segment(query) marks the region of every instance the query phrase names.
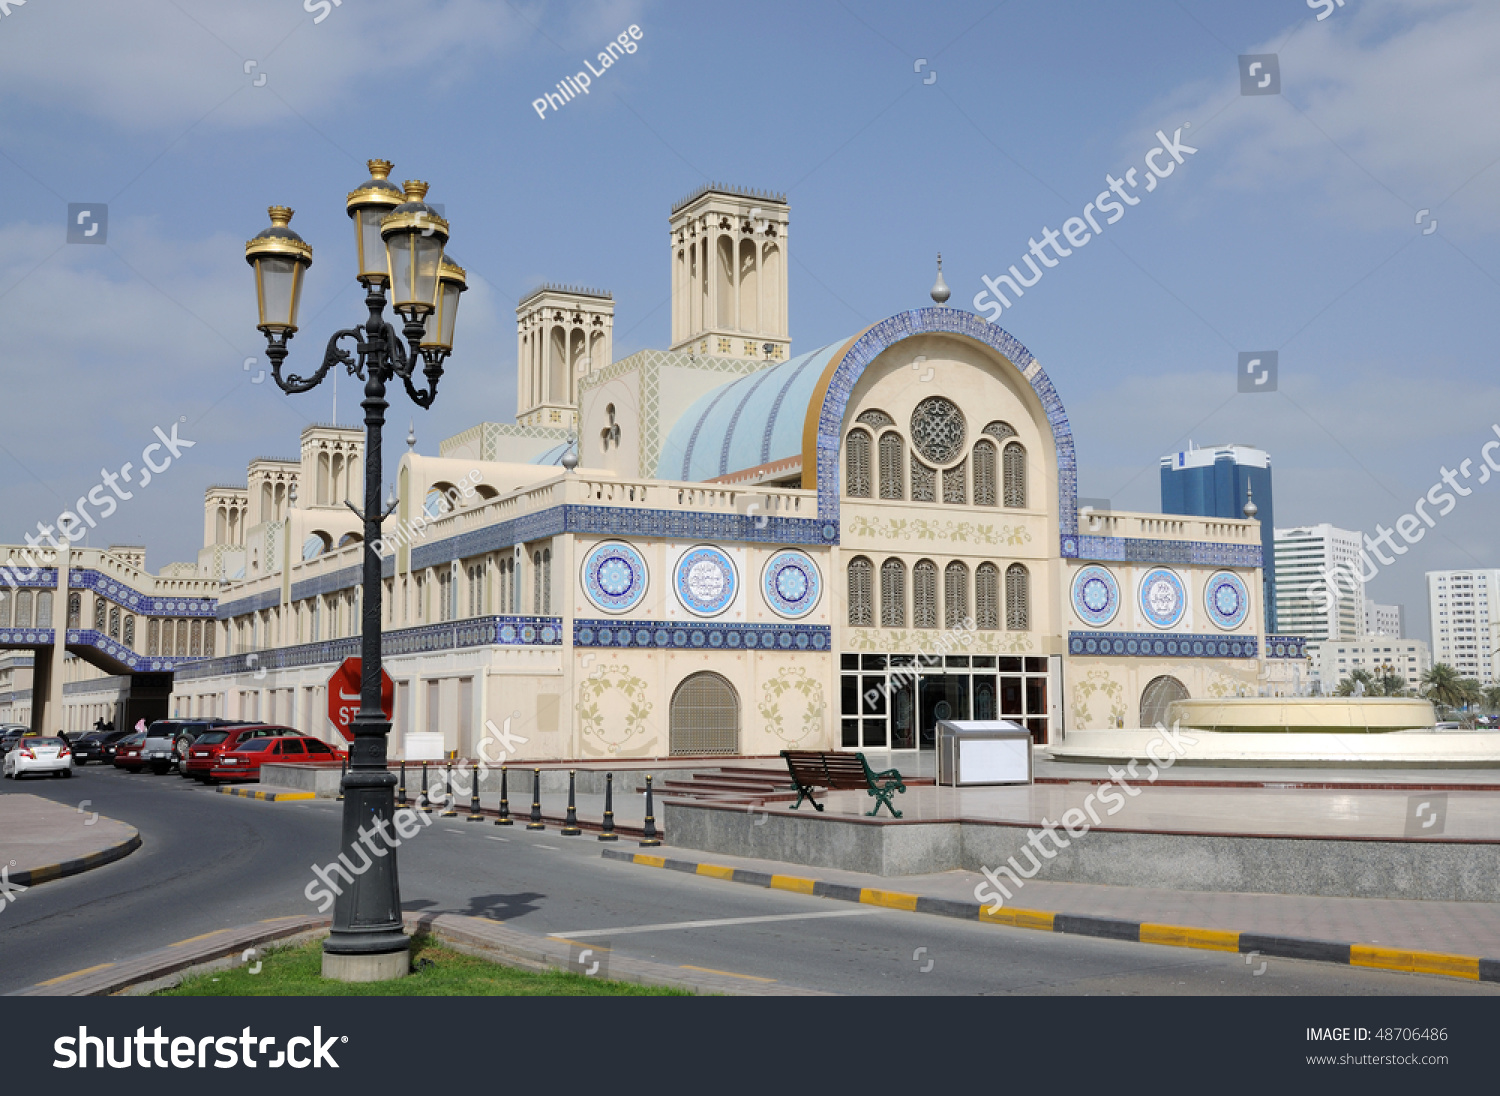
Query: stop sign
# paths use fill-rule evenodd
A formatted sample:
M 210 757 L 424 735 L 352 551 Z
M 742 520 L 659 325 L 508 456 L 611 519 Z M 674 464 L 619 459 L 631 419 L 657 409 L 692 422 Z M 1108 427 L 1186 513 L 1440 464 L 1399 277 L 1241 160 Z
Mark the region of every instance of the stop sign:
M 330 678 L 327 685 L 328 707 L 328 716 L 335 727 L 347 740 L 352 741 L 354 736 L 350 729 L 350 722 L 360 709 L 362 658 L 350 657 L 345 660 Z M 381 677 L 381 708 L 386 720 L 392 719 L 394 707 L 394 684 L 392 678 L 382 668 Z

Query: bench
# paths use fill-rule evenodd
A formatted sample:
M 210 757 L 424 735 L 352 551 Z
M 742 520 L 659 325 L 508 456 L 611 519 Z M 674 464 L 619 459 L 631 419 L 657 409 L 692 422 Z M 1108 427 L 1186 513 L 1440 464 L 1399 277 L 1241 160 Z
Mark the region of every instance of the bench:
M 798 797 L 792 809 L 797 809 L 805 797 L 821 813 L 825 807 L 813 798 L 812 787 L 821 787 L 827 790 L 864 790 L 877 800 L 876 807 L 866 816 L 875 817 L 883 803 L 898 820 L 902 815 L 891 802 L 893 792 L 905 793 L 906 789 L 899 770 L 893 769 L 877 772 L 871 769 L 863 754 L 858 753 L 783 750 L 780 755 L 786 760 Z

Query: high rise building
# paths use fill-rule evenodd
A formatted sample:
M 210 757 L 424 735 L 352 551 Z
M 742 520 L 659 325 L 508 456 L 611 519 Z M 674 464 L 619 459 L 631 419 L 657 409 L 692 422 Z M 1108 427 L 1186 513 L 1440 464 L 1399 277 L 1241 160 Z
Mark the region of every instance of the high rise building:
M 1160 458 L 1161 506 L 1163 513 L 1243 520 L 1246 516 L 1246 504 L 1253 499 L 1255 514 L 1261 524 L 1263 600 L 1266 633 L 1280 633 L 1274 553 L 1274 519 L 1270 456 L 1265 451 L 1236 444 L 1196 448 L 1190 441 L 1188 449 Z
M 1426 573 L 1434 661 L 1451 665 L 1463 676 L 1475 678 L 1485 685 L 1495 684 L 1494 654 L 1500 641 L 1500 585 L 1500 569 L 1430 571 Z
M 1425 641 L 1384 636 L 1369 635 L 1359 640 L 1349 641 L 1330 640 L 1309 643 L 1306 648 L 1310 659 L 1312 680 L 1319 683 L 1323 693 L 1331 695 L 1352 671 L 1362 669 L 1377 677 L 1392 674 L 1402 677 L 1409 688 L 1416 688 L 1432 664 L 1429 646 Z
M 1274 554 L 1276 571 L 1277 617 L 1281 634 L 1303 636 L 1310 640 L 1355 640 L 1364 632 L 1364 593 L 1359 557 L 1362 546 L 1360 533 L 1322 524 L 1274 530 Z
M 1364 601 L 1364 631 L 1367 636 L 1380 636 L 1398 638 L 1403 637 L 1403 607 L 1399 605 L 1389 605 L 1377 603 L 1367 597 Z

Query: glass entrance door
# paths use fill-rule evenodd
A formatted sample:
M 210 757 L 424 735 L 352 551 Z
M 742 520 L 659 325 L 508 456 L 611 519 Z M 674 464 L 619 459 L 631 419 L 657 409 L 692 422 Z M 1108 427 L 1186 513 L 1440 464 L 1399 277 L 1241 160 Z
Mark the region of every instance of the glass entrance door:
M 940 720 L 965 720 L 969 718 L 969 675 L 931 675 L 923 674 L 919 680 L 919 706 L 920 710 L 919 747 L 925 750 L 935 748 L 936 728 Z

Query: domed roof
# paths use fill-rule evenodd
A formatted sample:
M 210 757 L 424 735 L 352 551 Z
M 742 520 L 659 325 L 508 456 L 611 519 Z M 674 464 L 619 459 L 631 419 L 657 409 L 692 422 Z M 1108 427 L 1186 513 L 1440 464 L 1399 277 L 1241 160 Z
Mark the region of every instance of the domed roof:
M 572 447 L 569 442 L 563 441 L 547 449 L 531 459 L 529 463 L 535 465 L 541 465 L 562 466 L 562 456 Z
M 658 479 L 704 481 L 801 454 L 807 409 L 827 364 L 844 344 L 843 340 L 738 378 L 703 395 L 674 424 L 662 448 L 656 471 Z

